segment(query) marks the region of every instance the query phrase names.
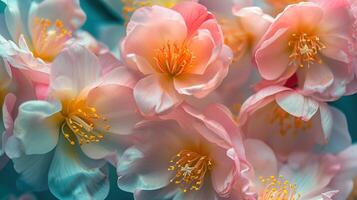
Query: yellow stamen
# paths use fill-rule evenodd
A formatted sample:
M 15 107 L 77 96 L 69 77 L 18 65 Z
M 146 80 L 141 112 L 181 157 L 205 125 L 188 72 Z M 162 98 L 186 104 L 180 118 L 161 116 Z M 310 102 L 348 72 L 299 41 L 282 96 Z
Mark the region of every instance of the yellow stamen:
M 264 190 L 260 191 L 259 194 L 259 200 L 298 200 L 301 198 L 301 194 L 297 192 L 297 188 L 296 184 L 290 183 L 289 180 L 284 179 L 284 177 L 280 175 L 279 177 L 272 176 L 264 178 L 265 177 L 259 177 L 260 182 L 265 186 Z
M 45 61 L 48 62 L 52 61 L 60 52 L 64 48 L 65 44 L 72 36 L 72 32 L 65 28 L 61 20 L 56 20 L 55 23 L 48 19 L 36 17 L 34 25 L 32 32 L 32 49 L 34 56 L 40 58 Z
M 168 75 L 171 77 L 179 76 L 181 74 L 191 69 L 192 67 L 192 63 L 194 59 L 194 56 L 190 50 L 185 45 L 179 46 L 177 44 L 173 43 L 167 42 L 168 43 L 161 48 L 157 50 L 156 51 L 156 57 L 155 55 L 154 60 L 156 63 L 156 67 L 158 72 L 163 73 Z
M 182 150 L 170 160 L 170 165 L 167 170 L 176 172 L 175 176 L 169 181 L 179 185 L 183 192 L 196 191 L 200 190 L 204 182 L 204 178 L 206 173 L 212 169 L 213 165 L 213 161 L 207 156 L 203 156 L 195 152 L 188 150 Z
M 309 66 L 316 63 L 321 65 L 322 61 L 319 57 L 319 52 L 323 49 L 327 47 L 321 42 L 319 37 L 315 35 L 309 35 L 305 33 L 300 33 L 302 34 L 292 34 L 291 40 L 289 41 L 288 45 L 291 49 L 291 53 L 289 57 L 291 61 L 291 63 L 298 65 L 300 67 L 311 67 Z
M 80 145 L 86 143 L 88 144 L 94 142 L 98 142 L 104 138 L 104 133 L 107 133 L 111 128 L 108 124 L 106 118 L 97 113 L 96 109 L 93 107 L 87 106 L 84 100 L 75 101 L 77 100 L 72 100 L 63 105 L 67 106 L 62 112 L 65 117 L 65 121 L 63 123 L 61 128 L 63 136 L 71 143 L 69 144 L 75 145 L 76 137 Z
M 285 136 L 291 131 L 293 135 L 297 135 L 299 130 L 306 131 L 312 128 L 312 123 L 309 119 L 309 121 L 305 121 L 297 117 L 291 115 L 277 105 L 275 105 L 273 112 L 269 119 L 269 123 L 273 124 L 277 123 L 279 126 L 279 133 L 281 136 Z

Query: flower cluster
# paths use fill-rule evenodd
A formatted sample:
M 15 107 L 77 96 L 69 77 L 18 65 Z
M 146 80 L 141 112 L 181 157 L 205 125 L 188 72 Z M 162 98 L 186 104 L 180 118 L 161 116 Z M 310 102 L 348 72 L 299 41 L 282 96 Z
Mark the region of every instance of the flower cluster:
M 136 200 L 161 200 L 165 199 L 204 200 L 346 200 L 352 191 L 357 171 L 357 145 L 353 145 L 344 114 L 327 104 L 344 96 L 357 93 L 357 0 L 265 0 L 258 3 L 254 1 L 218 0 L 139 0 L 103 1 L 123 18 L 124 37 L 106 38 L 116 45 L 115 51 L 80 28 L 87 18 L 78 0 L 1 0 L 6 4 L 4 15 L 0 15 L 0 102 L 2 106 L 0 148 L 0 169 L 10 160 L 19 176 L 18 187 L 35 191 L 48 190 L 58 199 L 105 199 L 110 190 L 108 165 L 116 167 L 119 189 L 132 193 Z

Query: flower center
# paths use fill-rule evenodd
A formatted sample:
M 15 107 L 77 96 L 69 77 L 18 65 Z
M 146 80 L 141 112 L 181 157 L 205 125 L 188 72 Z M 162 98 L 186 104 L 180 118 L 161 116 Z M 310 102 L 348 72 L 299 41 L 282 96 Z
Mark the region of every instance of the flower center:
M 169 171 L 175 171 L 176 175 L 169 181 L 179 185 L 183 192 L 200 190 L 203 184 L 206 172 L 211 170 L 213 166 L 213 161 L 207 156 L 203 156 L 195 152 L 188 150 L 182 150 L 170 160 L 171 165 L 168 168 Z
M 306 131 L 312 127 L 312 122 L 310 121 L 305 121 L 288 113 L 277 105 L 275 105 L 275 107 L 271 116 L 269 119 L 270 124 L 277 123 L 279 126 L 279 133 L 281 136 L 285 136 L 291 131 L 293 135 L 297 135 L 299 130 Z
M 192 68 L 192 64 L 194 57 L 194 56 L 187 46 L 185 45 L 178 46 L 178 45 L 174 43 L 166 42 L 168 43 L 161 48 L 156 50 L 156 56 L 155 54 L 154 60 L 156 63 L 156 67 L 158 72 L 167 74 L 168 75 L 172 77 L 178 76 Z
M 35 20 L 35 25 L 32 31 L 32 42 L 33 52 L 34 56 L 40 58 L 45 61 L 50 62 L 61 52 L 64 47 L 66 43 L 72 36 L 72 32 L 66 29 L 63 24 L 62 20 L 56 20 L 55 23 L 48 19 L 36 17 Z
M 298 65 L 300 67 L 310 67 L 310 65 L 317 63 L 317 64 L 321 64 L 321 60 L 318 55 L 320 51 L 321 50 L 327 47 L 321 42 L 319 37 L 314 35 L 309 35 L 305 33 L 301 33 L 303 34 L 292 34 L 291 40 L 289 41 L 288 45 L 291 49 L 291 53 L 289 57 L 291 61 L 291 63 Z
M 88 144 L 92 142 L 98 142 L 104 138 L 103 134 L 110 130 L 111 127 L 107 124 L 107 119 L 103 116 L 97 113 L 96 109 L 93 107 L 87 106 L 84 100 L 75 101 L 77 100 L 73 100 L 68 102 L 66 109 L 62 111 L 64 116 L 65 116 L 65 120 L 62 125 L 61 128 L 62 133 L 66 139 L 70 142 L 71 146 L 75 144 L 75 140 L 77 139 L 80 145 L 86 143 Z
M 259 200 L 298 200 L 301 198 L 301 194 L 297 192 L 297 188 L 296 184 L 293 184 L 283 178 L 283 176 L 275 177 L 276 176 L 271 176 L 266 178 L 262 177 L 259 177 L 261 183 L 265 186 L 264 190 L 259 192 Z

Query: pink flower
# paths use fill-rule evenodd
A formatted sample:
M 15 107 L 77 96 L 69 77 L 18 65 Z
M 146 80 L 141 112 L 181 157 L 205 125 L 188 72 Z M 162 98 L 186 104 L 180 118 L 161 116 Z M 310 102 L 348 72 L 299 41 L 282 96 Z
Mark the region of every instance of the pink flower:
M 290 5 L 280 14 L 276 18 L 256 48 L 255 59 L 259 71 L 264 81 L 263 86 L 275 84 L 287 85 L 299 88 L 321 100 L 334 100 L 349 92 L 346 87 L 354 78 L 352 62 L 353 56 L 350 48 L 353 43 L 352 35 L 355 31 L 353 28 L 354 19 L 351 14 L 351 4 L 346 0 L 333 0 L 329 1 L 322 1 L 306 2 Z
M 46 100 L 32 100 L 24 102 L 18 107 L 16 118 L 13 123 L 13 133 L 8 139 L 5 146 L 6 153 L 13 161 L 15 170 L 20 174 L 20 182 L 39 190 L 49 187 L 52 193 L 59 199 L 73 198 L 98 199 L 104 199 L 108 193 L 109 188 L 107 171 L 102 168 L 105 167 L 106 159 L 122 152 L 128 144 L 135 124 L 142 120 L 135 103 L 132 89 L 135 82 L 132 75 L 123 67 L 118 67 L 103 76 L 102 67 L 99 60 L 94 54 L 84 47 L 79 45 L 73 45 L 60 53 L 53 62 L 50 75 L 50 94 Z
M 228 66 L 231 62 L 232 56 L 231 50 L 223 44 L 223 38 L 221 30 L 213 15 L 207 11 L 205 7 L 199 4 L 192 2 L 183 2 L 170 9 L 158 6 L 140 8 L 134 13 L 127 26 L 127 35 L 121 45 L 122 56 L 129 67 L 137 71 L 141 78 L 136 85 L 134 89 L 134 93 L 135 99 L 142 113 L 148 115 L 152 115 L 166 111 L 178 105 L 183 101 L 185 97 L 192 96 L 199 98 L 204 97 L 218 86 L 226 75 L 228 71 Z
M 221 13 L 220 17 L 220 21 L 222 25 L 222 29 L 224 34 L 225 42 L 232 50 L 234 55 L 233 63 L 230 65 L 229 72 L 227 76 L 219 87 L 215 91 L 222 100 L 221 101 L 235 113 L 239 112 L 239 107 L 243 102 L 247 98 L 253 93 L 252 86 L 255 83 L 260 80 L 259 75 L 254 64 L 251 60 L 254 51 L 253 51 L 258 42 L 270 25 L 274 18 L 264 13 L 259 7 L 246 7 L 239 10 L 233 9 L 232 13 L 230 12 L 231 8 L 224 13 Z
M 30 1 L 10 0 L 12 1 L 5 1 L 6 6 L 5 11 L 5 18 L 6 26 L 0 28 L 3 30 L 0 39 L 0 55 L 13 67 L 19 68 L 33 81 L 37 83 L 48 85 L 49 81 L 49 76 L 50 66 L 52 62 L 65 47 L 74 40 L 72 36 L 76 34 L 75 31 L 84 23 L 86 16 L 84 12 L 80 8 L 78 0 L 45 0 L 40 2 Z
M 357 146 L 350 144 L 340 151 L 336 153 L 322 152 L 318 153 L 306 152 L 295 152 L 290 154 L 286 162 L 280 162 L 272 149 L 262 141 L 253 139 L 249 139 L 244 142 L 248 161 L 249 161 L 253 168 L 251 175 L 251 190 L 256 193 L 256 199 L 262 200 L 277 199 L 304 200 L 319 199 L 330 200 L 334 199 L 339 200 L 343 200 L 347 198 L 353 187 L 353 179 L 357 176 L 356 169 L 356 155 L 355 153 Z
M 120 159 L 117 167 L 119 188 L 127 191 L 134 192 L 135 199 L 222 199 L 227 198 L 232 194 L 234 186 L 240 178 L 242 171 L 246 170 L 246 162 L 243 156 L 244 152 L 242 141 L 237 134 L 238 130 L 227 109 L 221 106 L 213 105 L 208 108 L 202 113 L 196 111 L 185 104 L 164 117 L 168 119 L 145 123 L 139 129 L 143 139 L 126 150 Z
M 239 125 L 243 134 L 247 138 L 254 138 L 262 140 L 268 144 L 276 153 L 280 159 L 285 159 L 290 152 L 302 150 L 312 150 L 318 144 L 322 145 L 327 144 L 333 132 L 338 132 L 343 139 L 348 135 L 347 124 L 342 113 L 337 110 L 329 106 L 325 103 L 317 101 L 313 98 L 305 95 L 303 92 L 280 86 L 271 86 L 261 90 L 247 100 L 242 107 L 238 119 Z

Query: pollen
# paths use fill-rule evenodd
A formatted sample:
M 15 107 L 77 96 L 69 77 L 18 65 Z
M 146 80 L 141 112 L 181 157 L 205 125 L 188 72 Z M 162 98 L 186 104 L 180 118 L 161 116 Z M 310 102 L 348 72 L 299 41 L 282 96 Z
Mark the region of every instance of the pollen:
M 309 121 L 305 121 L 288 113 L 277 105 L 275 105 L 272 114 L 269 119 L 270 124 L 277 124 L 279 127 L 279 133 L 281 136 L 285 136 L 289 133 L 291 133 L 296 136 L 300 130 L 301 131 L 305 132 L 308 130 L 312 128 L 312 123 L 309 119 Z
M 168 167 L 168 171 L 172 171 L 176 173 L 174 177 L 169 181 L 176 184 L 180 186 L 181 190 L 184 192 L 192 191 L 196 191 L 200 190 L 203 184 L 206 173 L 210 171 L 213 167 L 213 163 L 212 159 L 207 156 L 204 156 L 198 153 L 188 150 L 183 150 L 176 154 L 170 161 L 170 166 Z
M 168 43 L 161 48 L 156 50 L 156 55 L 154 59 L 156 66 L 157 71 L 160 73 L 166 74 L 171 77 L 175 77 L 180 75 L 188 71 L 192 68 L 192 64 L 194 59 L 195 58 L 193 54 L 188 48 L 186 45 L 180 45 L 180 46 L 175 43 L 166 42 Z
M 291 39 L 288 44 L 289 48 L 291 49 L 291 53 L 289 57 L 291 63 L 297 65 L 302 68 L 305 67 L 309 68 L 311 65 L 316 64 L 321 64 L 322 60 L 319 58 L 319 54 L 322 49 L 326 48 L 326 46 L 321 42 L 319 37 L 315 35 L 309 35 L 305 33 L 301 33 L 303 34 L 292 34 Z
M 100 142 L 104 138 L 104 134 L 108 132 L 111 128 L 107 122 L 107 118 L 97 113 L 97 110 L 93 107 L 87 106 L 84 100 L 77 101 L 73 100 L 67 104 L 67 108 L 63 112 L 65 119 L 61 127 L 62 133 L 66 139 L 71 145 L 75 145 L 77 140 L 80 145 L 87 144 L 95 142 Z
M 280 176 L 276 177 L 274 176 L 270 176 L 265 178 L 263 177 L 259 177 L 260 182 L 265 186 L 263 190 L 259 192 L 259 199 L 262 200 L 298 200 L 301 198 L 301 194 L 297 192 L 297 185 L 293 183 L 290 183 L 289 180 L 284 179 L 284 177 L 280 175 Z
M 34 26 L 32 30 L 32 51 L 35 57 L 40 58 L 46 62 L 50 62 L 61 52 L 64 47 L 66 43 L 72 36 L 72 32 L 65 28 L 63 23 L 61 20 L 57 20 L 53 23 L 50 19 L 36 17 L 35 19 Z

